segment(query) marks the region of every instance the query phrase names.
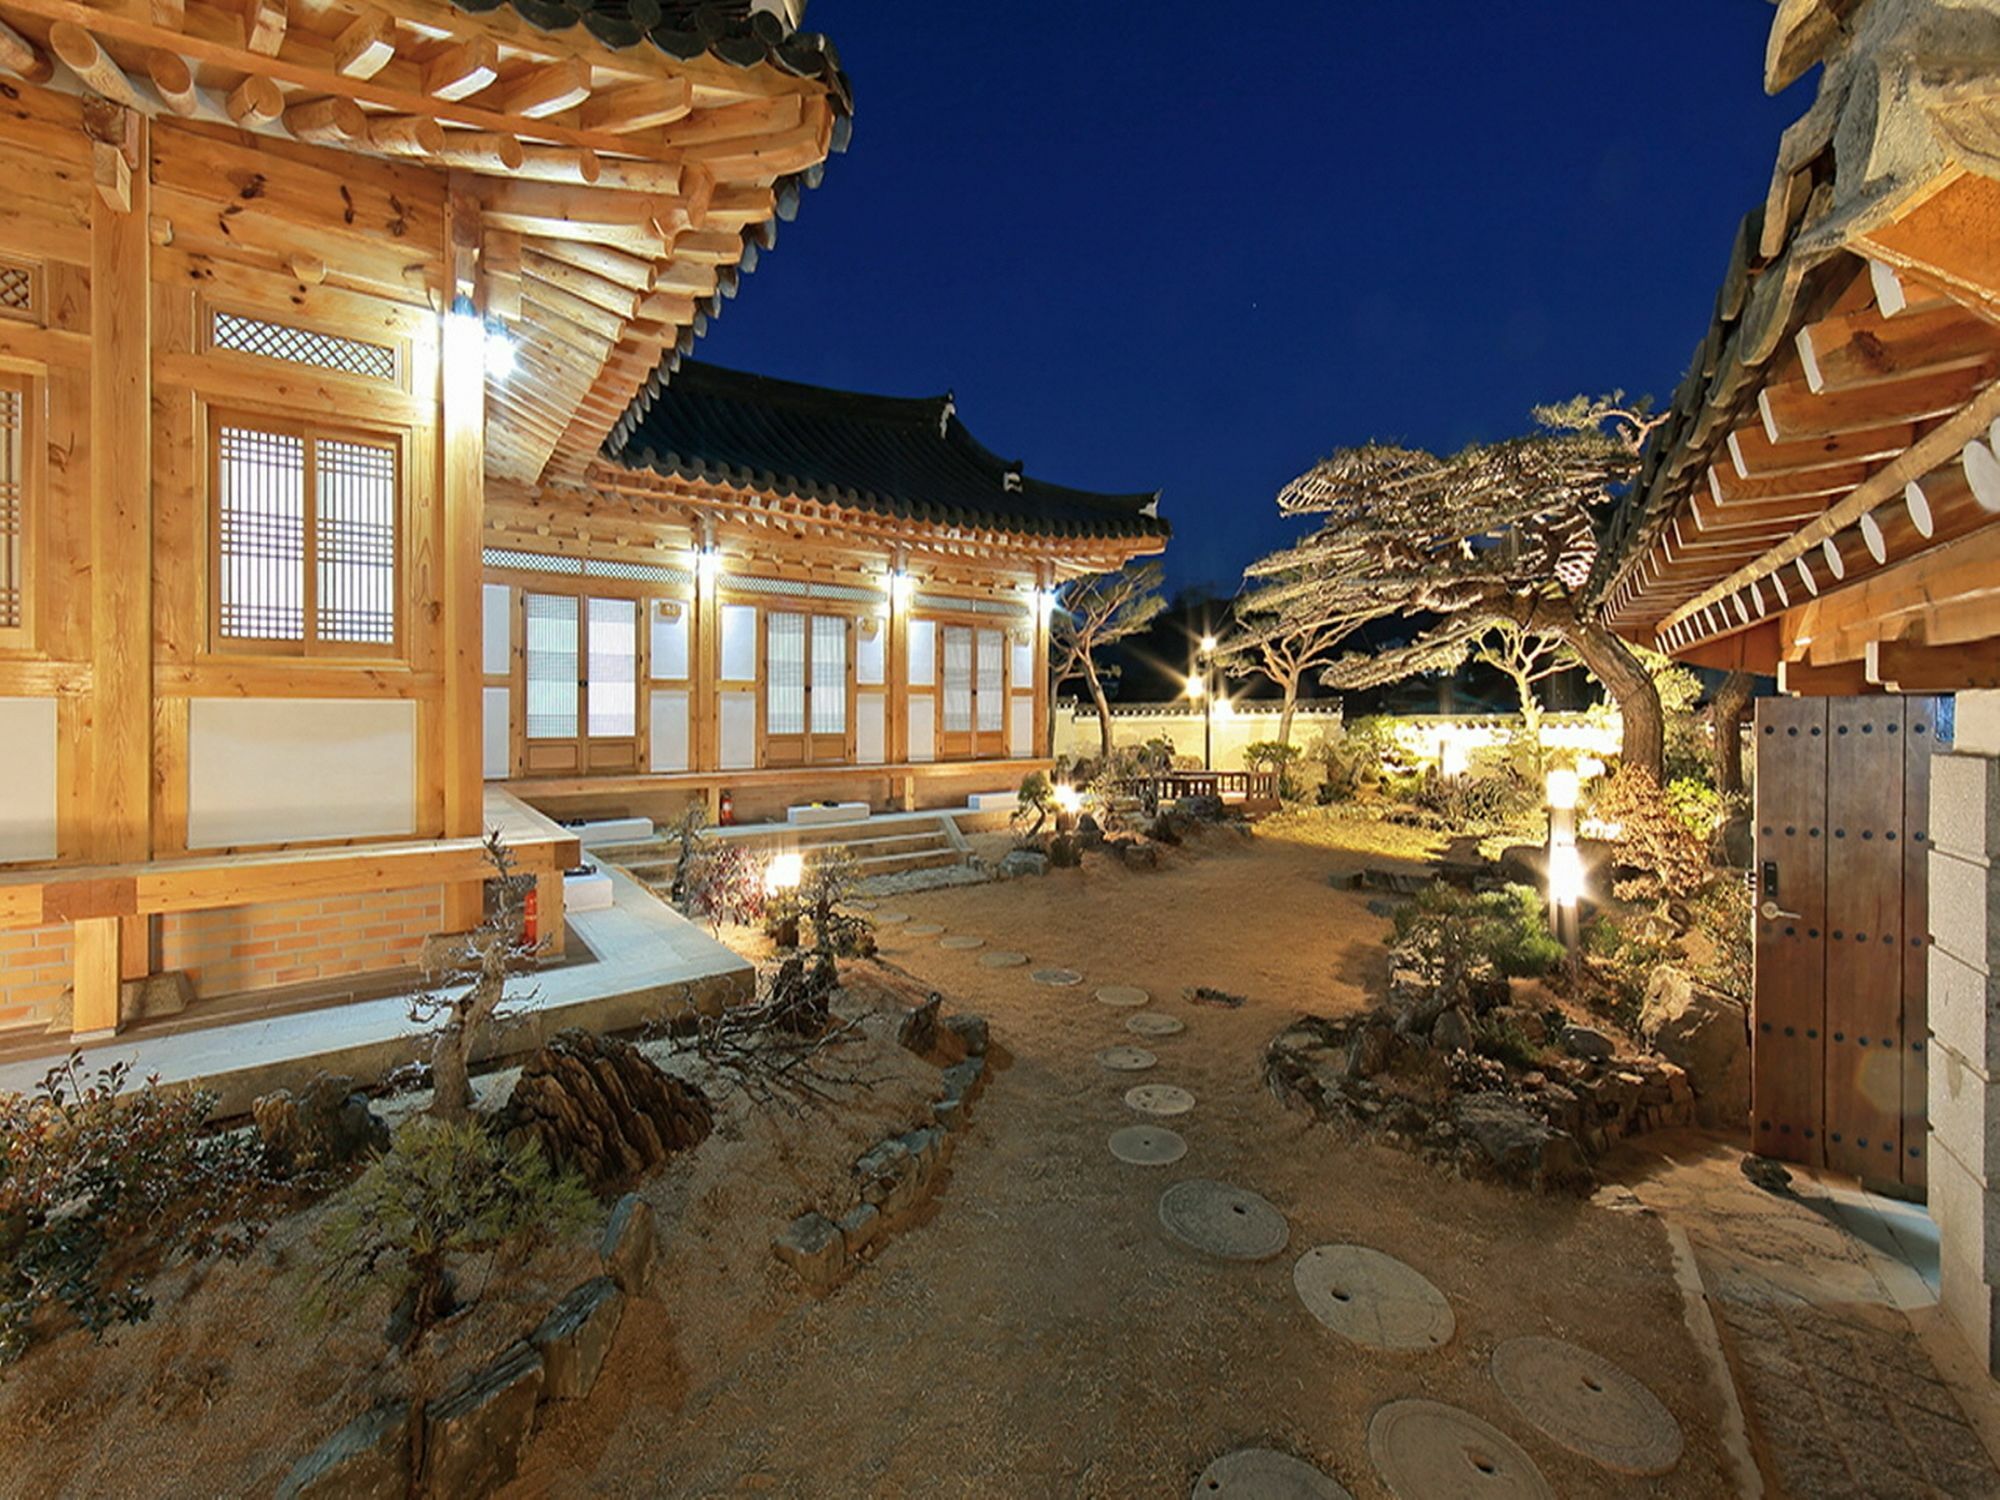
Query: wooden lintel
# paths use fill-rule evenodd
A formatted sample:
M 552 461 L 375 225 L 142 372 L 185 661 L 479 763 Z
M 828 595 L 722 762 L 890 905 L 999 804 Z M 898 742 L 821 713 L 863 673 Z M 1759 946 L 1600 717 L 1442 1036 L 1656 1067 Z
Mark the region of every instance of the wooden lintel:
M 1698 641 L 1671 653 L 1676 660 L 1718 670 L 1750 672 L 1762 676 L 1775 676 L 1779 667 L 1781 642 L 1778 621 L 1773 618 L 1723 637 Z
M 1777 667 L 1778 688 L 1781 694 L 1801 696 L 1856 696 L 1882 692 L 1882 688 L 1868 679 L 1865 662 L 1858 660 L 1822 665 L 1814 665 L 1798 661 L 1781 660 Z
M 1931 646 L 1911 641 L 1872 641 L 1866 644 L 1865 673 L 1868 680 L 1900 693 L 1953 693 L 1962 691 L 2000 688 L 2000 636 L 1948 645 Z

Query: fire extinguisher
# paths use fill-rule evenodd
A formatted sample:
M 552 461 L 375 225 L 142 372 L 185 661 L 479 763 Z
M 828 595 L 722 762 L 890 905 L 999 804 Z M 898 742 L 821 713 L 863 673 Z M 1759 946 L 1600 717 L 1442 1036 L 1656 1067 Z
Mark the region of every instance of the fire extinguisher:
M 732 792 L 726 789 L 721 792 L 719 807 L 719 824 L 723 826 L 734 825 L 734 812 L 733 797 Z
M 524 894 L 522 913 L 522 942 L 527 945 L 538 946 L 540 937 L 539 928 L 539 915 L 538 888 L 530 887 Z

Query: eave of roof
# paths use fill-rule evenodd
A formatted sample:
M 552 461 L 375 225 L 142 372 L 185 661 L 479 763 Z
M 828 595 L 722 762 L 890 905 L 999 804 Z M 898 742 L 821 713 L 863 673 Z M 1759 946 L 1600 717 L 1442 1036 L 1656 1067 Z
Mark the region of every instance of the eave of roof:
M 629 470 L 827 503 L 896 518 L 1033 535 L 1165 540 L 1171 528 L 1155 514 L 1158 493 L 1110 495 L 1035 480 L 979 443 L 957 417 L 952 396 L 905 398 L 851 393 L 684 361 L 657 393 L 636 404 L 622 439 L 607 445 L 606 456 Z

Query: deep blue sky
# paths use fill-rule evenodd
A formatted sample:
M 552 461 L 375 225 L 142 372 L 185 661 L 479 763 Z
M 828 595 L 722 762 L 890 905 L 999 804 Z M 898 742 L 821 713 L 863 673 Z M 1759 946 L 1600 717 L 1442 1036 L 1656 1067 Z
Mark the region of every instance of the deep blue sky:
M 1162 0 L 1150 5 L 1097 0 L 812 0 L 807 24 L 834 37 L 856 86 L 855 138 L 697 351 L 702 359 L 805 381 L 905 396 L 955 390 L 961 416 L 984 443 L 1051 481 L 1119 491 L 1159 489 L 1177 535 L 1167 555 L 1170 583 L 1234 589 L 1245 563 L 1289 539 L 1272 498 L 1285 481 L 1337 446 L 1379 437 L 1444 449 L 1521 430 L 1532 403 L 1615 386 L 1668 398 L 1706 325 L 1738 218 L 1765 191 L 1779 133 L 1808 103 L 1810 84 L 1767 100 L 1759 76 L 1771 6 L 1763 0 L 1679 0 L 1673 5 L 1377 0 Z

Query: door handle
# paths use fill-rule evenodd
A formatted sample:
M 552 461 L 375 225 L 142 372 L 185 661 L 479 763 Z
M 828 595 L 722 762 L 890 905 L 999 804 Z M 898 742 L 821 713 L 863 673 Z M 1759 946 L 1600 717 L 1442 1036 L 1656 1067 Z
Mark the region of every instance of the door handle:
M 1802 914 L 1781 909 L 1775 899 L 1767 899 L 1760 906 L 1759 913 L 1764 920 L 1773 921 L 1784 919 L 1799 919 Z

